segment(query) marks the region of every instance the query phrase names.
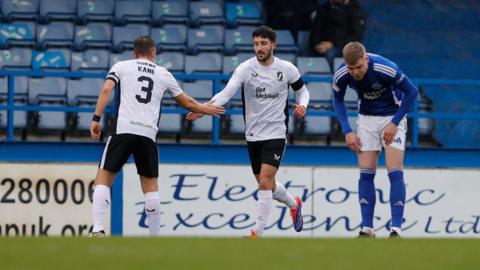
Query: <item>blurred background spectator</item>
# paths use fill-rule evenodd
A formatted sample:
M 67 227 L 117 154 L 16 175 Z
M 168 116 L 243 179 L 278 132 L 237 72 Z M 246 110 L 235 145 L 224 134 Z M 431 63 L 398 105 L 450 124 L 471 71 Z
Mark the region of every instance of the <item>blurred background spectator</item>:
M 331 67 L 334 58 L 341 56 L 343 46 L 349 42 L 354 41 L 361 41 L 365 28 L 365 15 L 357 0 L 330 0 L 320 4 L 316 10 L 316 14 L 311 28 L 310 39 L 310 45 L 315 54 L 326 57 Z
M 289 29 L 295 39 L 299 30 L 309 30 L 311 26 L 311 15 L 315 10 L 317 4 L 317 0 L 298 0 L 294 1 L 290 0 L 266 0 L 264 4 L 266 15 L 266 24 L 274 29 Z

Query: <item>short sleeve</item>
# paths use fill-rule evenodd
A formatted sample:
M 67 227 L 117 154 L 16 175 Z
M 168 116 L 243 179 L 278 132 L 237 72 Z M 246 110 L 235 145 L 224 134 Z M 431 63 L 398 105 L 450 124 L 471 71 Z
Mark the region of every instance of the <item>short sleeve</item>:
M 288 82 L 289 84 L 293 84 L 297 82 L 301 77 L 300 73 L 296 66 L 289 62 L 287 62 L 288 64 L 288 70 L 287 68 L 288 74 L 287 73 Z
M 122 62 L 120 61 L 113 65 L 111 69 L 109 71 L 106 77 L 106 80 L 110 79 L 111 80 L 115 82 L 115 84 L 119 84 L 120 80 L 120 73 Z
M 348 83 L 348 70 L 346 66 L 343 66 L 337 70 L 333 76 L 333 84 L 332 86 L 334 91 L 338 93 L 343 92 L 346 90 Z
M 171 73 L 167 71 L 166 72 L 166 77 L 165 75 L 167 86 L 167 91 L 168 93 L 171 97 L 175 97 L 179 95 L 183 92 L 180 87 L 178 83 Z
M 230 80 L 234 80 L 239 82 L 242 83 L 246 80 L 244 79 L 248 77 L 246 76 L 247 66 L 247 62 L 243 62 L 235 69 L 232 75 Z
M 391 84 L 399 84 L 402 82 L 405 77 L 404 73 L 395 65 L 394 64 L 382 63 L 375 63 L 373 66 L 375 72 L 383 81 L 388 83 Z

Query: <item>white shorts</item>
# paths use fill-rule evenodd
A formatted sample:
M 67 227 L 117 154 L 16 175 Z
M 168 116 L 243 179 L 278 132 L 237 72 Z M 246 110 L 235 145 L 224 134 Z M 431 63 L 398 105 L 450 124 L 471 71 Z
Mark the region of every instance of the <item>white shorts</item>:
M 362 146 L 360 151 L 381 151 L 382 147 L 386 147 L 383 138 L 383 130 L 387 124 L 391 122 L 393 116 L 375 116 L 363 115 L 359 114 L 357 122 L 357 135 L 359 136 Z M 406 135 L 407 129 L 407 122 L 405 116 L 399 123 L 397 132 L 391 145 L 390 146 L 403 151 L 405 150 Z

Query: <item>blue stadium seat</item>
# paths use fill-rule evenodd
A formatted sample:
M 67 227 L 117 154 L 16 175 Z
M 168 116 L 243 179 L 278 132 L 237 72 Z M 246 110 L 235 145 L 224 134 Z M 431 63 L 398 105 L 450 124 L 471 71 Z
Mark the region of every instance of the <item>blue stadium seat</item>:
M 210 116 L 205 116 L 201 118 L 192 122 L 190 122 L 191 124 L 191 132 L 196 133 L 210 133 L 212 130 L 212 117 Z
M 65 130 L 67 126 L 67 113 L 59 111 L 40 111 L 34 115 L 35 120 L 36 118 L 36 126 L 35 124 L 36 129 L 44 131 L 45 130 L 52 130 L 56 131 L 61 130 Z M 62 104 L 41 104 L 43 105 L 57 107 L 61 108 L 64 107 Z M 91 124 L 91 118 L 90 121 Z M 91 112 L 90 115 L 91 117 Z
M 133 49 L 133 41 L 139 36 L 147 36 L 151 33 L 148 25 L 140 24 L 131 24 L 121 27 L 117 26 L 113 27 L 113 48 L 115 52 L 120 52 L 129 49 Z
M 309 111 L 332 111 L 332 98 L 333 94 L 332 90 L 331 83 L 325 82 L 309 82 L 306 86 L 310 93 Z M 332 130 L 332 121 L 331 117 L 327 116 L 322 116 L 314 115 L 310 114 L 305 117 L 304 124 L 304 129 L 303 131 L 305 135 L 329 135 Z
M 99 1 L 85 0 L 78 0 L 77 7 L 77 20 L 84 24 L 93 21 L 100 21 L 113 22 L 114 0 L 103 0 Z
M 0 69 L 31 69 L 32 57 L 32 50 L 28 48 L 13 48 L 9 50 L 4 50 L 0 51 Z
M 335 73 L 343 62 L 344 62 L 344 59 L 341 57 L 336 57 L 335 59 L 334 57 L 333 68 L 334 69 L 332 73 Z
M 2 0 L 2 11 L 5 21 L 18 20 L 35 20 L 38 18 L 39 8 L 39 0 Z
M 93 71 L 102 72 L 108 72 L 109 68 L 108 63 L 109 65 L 109 58 L 110 52 L 106 50 L 96 49 L 90 49 L 83 52 L 73 52 L 71 59 L 71 71 L 80 71 L 95 72 Z
M 47 25 L 37 25 L 37 47 L 41 50 L 45 50 L 52 47 L 66 47 L 73 48 L 74 28 L 73 23 L 65 22 L 53 22 Z
M 35 47 L 35 38 L 36 30 L 35 32 L 36 27 L 35 23 L 31 22 L 14 22 L 12 23 L 0 23 L 0 48 L 4 49 L 13 46 L 24 46 Z
M 310 100 L 309 107 L 312 107 L 314 109 L 332 109 L 332 101 L 333 95 L 331 83 L 327 82 L 310 82 L 305 85 L 309 91 L 310 95 Z
M 127 60 L 129 59 L 133 59 L 133 51 L 124 51 L 121 53 L 110 53 L 109 62 L 109 67 L 111 68 L 113 65 L 119 61 Z
M 242 114 L 234 114 L 229 116 L 229 133 L 232 134 L 245 134 L 245 122 L 244 118 Z
M 191 2 L 189 10 L 190 10 L 190 19 L 191 25 L 197 27 L 204 24 L 224 24 L 225 20 L 222 6 L 220 4 L 211 2 Z
M 418 131 L 419 135 L 430 136 L 432 136 L 434 131 L 434 120 L 431 118 L 419 118 L 418 121 Z M 419 95 L 418 98 L 418 111 L 424 113 L 432 112 L 432 108 L 430 103 L 429 105 L 428 99 L 423 95 Z
M 183 53 L 177 52 L 165 52 L 158 54 L 156 57 L 156 64 L 165 68 L 172 72 L 184 73 L 185 71 L 185 57 Z
M 161 113 L 159 124 L 159 133 L 180 133 L 182 130 L 182 117 L 184 117 L 180 114 L 165 113 Z
M 67 81 L 65 78 L 55 77 L 47 77 L 43 78 L 28 78 L 28 100 L 29 104 L 34 105 L 43 103 L 47 102 L 48 103 L 67 104 Z
M 166 51 L 180 51 L 184 52 L 186 50 L 187 32 L 187 26 L 180 24 L 170 24 L 165 26 L 161 28 L 151 28 L 151 37 L 156 43 L 157 48 L 157 52 Z
M 223 29 L 219 30 L 212 28 L 204 27 L 206 28 L 194 29 L 188 29 L 188 40 L 187 38 L 188 49 L 191 54 L 196 54 L 200 52 L 210 52 L 214 51 L 223 53 L 224 48 L 223 45 Z
M 13 124 L 14 128 L 27 128 L 27 122 L 28 124 L 27 117 L 27 111 L 15 111 L 14 113 Z M 0 111 L 0 128 L 3 128 L 2 129 L 7 127 L 7 118 L 8 116 L 7 111 Z M 21 101 L 15 101 L 14 105 L 19 106 L 27 105 L 25 102 Z M 3 105 L 7 105 L 6 101 L 1 101 L 0 99 L 0 104 Z
M 28 82 L 27 78 L 23 77 L 15 77 L 14 82 L 14 101 L 15 105 L 27 105 L 28 95 Z M 27 128 L 27 111 L 14 111 L 14 120 L 13 124 L 15 128 Z M 0 104 L 5 105 L 7 104 L 8 94 L 8 81 L 7 77 L 0 77 Z M 0 127 L 4 129 L 7 125 L 7 111 L 0 111 Z
M 222 55 L 215 53 L 201 53 L 195 56 L 191 56 L 187 55 L 185 58 L 185 72 L 189 74 L 194 73 L 220 73 L 222 70 Z
M 117 24 L 124 25 L 128 23 L 145 23 L 149 24 L 151 20 L 150 14 L 151 14 L 151 0 L 116 0 L 115 3 L 115 20 Z
M 260 25 L 263 21 L 261 17 L 261 13 L 258 6 L 254 3 L 248 2 L 240 2 L 236 3 L 226 3 L 226 14 L 227 24 L 231 27 L 235 27 L 239 25 Z
M 29 104 L 34 105 L 39 105 L 56 106 L 60 107 L 67 104 L 66 89 L 66 78 L 61 78 L 49 77 L 47 78 L 30 78 L 28 83 L 29 87 L 28 95 L 29 97 Z M 65 112 L 55 111 L 40 111 L 34 115 L 37 123 L 36 128 L 43 130 L 61 130 L 66 128 L 66 118 L 67 114 Z
M 71 57 L 71 51 L 67 49 L 53 49 L 45 51 L 33 51 L 32 60 L 32 67 L 35 71 L 41 69 L 46 71 L 51 70 L 60 70 L 67 71 L 70 69 Z
M 297 42 L 299 49 L 299 55 L 304 56 L 308 56 L 312 55 L 312 53 L 310 47 L 310 32 L 308 31 L 298 31 L 297 38 Z
M 188 9 L 188 1 L 152 1 L 152 17 L 154 24 L 161 25 L 169 23 L 175 23 L 188 24 L 189 20 L 188 13 L 187 15 Z
M 15 101 L 26 102 L 28 99 L 28 81 L 26 77 L 22 77 L 16 76 L 14 80 L 14 99 Z M 0 77 L 0 100 L 1 102 L 5 101 L 6 103 L 8 96 L 8 81 L 7 77 Z
M 75 113 L 72 115 L 73 123 L 74 130 L 79 131 L 88 131 L 90 130 L 92 114 L 91 112 L 77 112 L 79 113 Z M 77 106 L 80 108 L 95 108 L 95 104 L 81 104 Z M 101 124 L 104 125 L 104 123 Z
M 253 53 L 254 51 L 252 43 L 252 34 L 253 30 L 249 27 L 240 27 L 237 29 L 225 29 L 225 52 L 230 55 L 235 54 L 239 52 L 246 52 Z
M 67 82 L 67 96 L 69 106 L 87 107 L 94 108 L 96 103 L 99 92 L 103 85 L 105 79 L 99 78 L 83 78 L 78 80 L 76 79 L 69 79 Z M 91 112 L 77 112 L 79 113 L 74 113 L 72 118 L 74 122 L 73 127 L 74 125 L 75 130 L 80 130 L 85 131 L 89 130 L 91 122 Z M 110 105 L 113 104 L 113 95 L 111 95 Z
M 83 78 L 81 79 L 69 79 L 67 82 L 67 100 L 69 105 L 75 106 L 83 103 L 90 104 L 95 104 L 99 93 L 103 85 L 105 80 L 101 78 Z
M 326 135 L 328 136 L 332 131 L 332 122 L 331 117 L 326 116 L 308 115 L 305 117 L 304 124 L 304 129 L 303 131 L 305 135 Z M 318 110 L 319 111 L 326 111 L 328 110 L 322 109 Z
M 302 76 L 307 75 L 320 75 L 331 74 L 331 72 L 330 67 L 326 58 L 322 57 L 297 57 L 297 66 Z
M 222 73 L 227 75 L 232 73 L 236 69 L 238 65 L 247 60 L 254 56 L 253 55 L 248 53 L 240 53 L 234 56 L 223 56 L 223 66 Z
M 276 52 L 278 53 L 274 53 L 274 56 L 283 60 L 288 61 L 294 64 L 295 66 L 296 60 L 296 54 L 292 53 L 288 53 Z
M 106 23 L 92 23 L 82 26 L 76 26 L 75 30 L 75 34 L 74 45 L 76 50 L 80 50 L 82 51 L 88 48 L 102 48 L 111 49 L 112 45 L 112 28 L 110 24 Z
M 213 91 L 213 82 L 210 80 L 198 80 L 194 82 L 185 82 L 183 85 L 183 90 L 190 96 L 201 102 L 205 102 L 211 99 Z
M 52 20 L 68 20 L 72 21 L 76 19 L 77 0 L 40 0 L 40 19 L 44 22 L 48 22 Z
M 276 51 L 279 52 L 286 52 L 295 53 L 298 51 L 298 47 L 295 44 L 295 42 L 291 33 L 289 30 L 276 30 L 277 38 L 277 46 Z

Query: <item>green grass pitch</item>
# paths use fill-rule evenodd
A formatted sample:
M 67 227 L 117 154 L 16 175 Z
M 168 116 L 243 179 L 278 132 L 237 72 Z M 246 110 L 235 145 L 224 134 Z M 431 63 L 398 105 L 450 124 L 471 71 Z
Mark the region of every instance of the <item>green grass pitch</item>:
M 480 240 L 474 239 L 324 239 L 276 238 L 251 239 L 233 238 L 153 238 L 114 237 L 102 239 L 74 238 L 0 238 L 0 270 L 43 269 L 50 270 L 57 269 L 68 270 L 113 269 L 117 270 L 128 269 L 136 270 L 155 269 L 179 270 L 210 269 L 232 270 L 241 269 L 255 270 L 282 269 L 296 270 L 313 269 L 352 269 L 356 270 L 369 269 L 393 270 L 430 269 L 450 269 L 457 270 L 480 269 Z

